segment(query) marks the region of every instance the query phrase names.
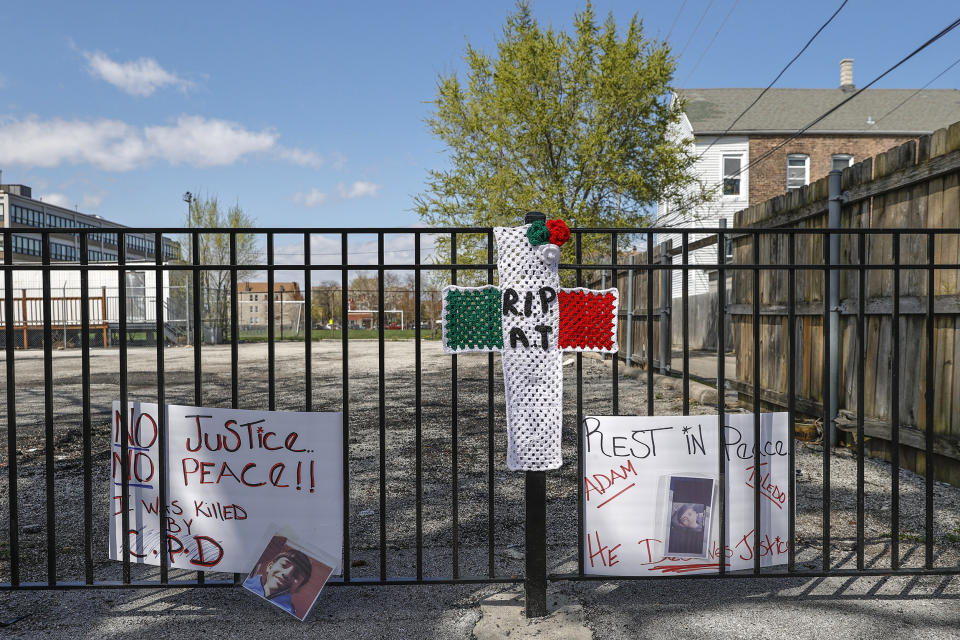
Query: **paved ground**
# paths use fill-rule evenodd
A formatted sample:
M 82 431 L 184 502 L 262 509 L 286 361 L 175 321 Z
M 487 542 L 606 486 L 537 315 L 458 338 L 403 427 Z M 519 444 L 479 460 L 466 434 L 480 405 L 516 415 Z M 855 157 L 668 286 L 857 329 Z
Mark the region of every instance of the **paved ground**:
M 511 637 L 608 638 L 702 637 L 707 638 L 960 637 L 960 578 L 902 578 L 717 580 L 678 578 L 632 583 L 601 582 L 559 583 L 550 586 L 555 613 L 548 619 L 528 626 L 509 586 L 328 587 L 311 619 L 304 625 L 237 589 L 110 590 L 0 593 L 0 624 L 29 615 L 2 630 L 10 637 L 234 637 L 280 633 L 286 637 L 437 638 L 497 637 L 510 629 Z M 351 443 L 351 547 L 358 577 L 378 574 L 377 409 L 379 402 L 376 342 L 356 341 L 350 351 Z M 428 575 L 447 576 L 450 572 L 451 359 L 433 343 L 423 344 L 424 530 Z M 474 355 L 458 358 L 460 506 L 460 559 L 463 576 L 480 574 L 486 567 L 487 380 L 488 358 Z M 45 573 L 44 410 L 42 353 L 17 353 L 17 449 L 21 546 L 25 580 L 43 580 Z M 412 564 L 413 348 L 409 341 L 387 344 L 385 389 L 390 457 L 387 525 L 390 575 L 409 575 Z M 58 577 L 68 581 L 82 576 L 79 442 L 80 390 L 79 353 L 56 352 L 54 363 Z M 498 575 L 518 574 L 522 556 L 522 476 L 505 471 L 501 379 L 495 365 L 495 562 Z M 798 562 L 807 569 L 820 563 L 821 450 L 815 445 L 798 446 Z M 576 465 L 568 464 L 547 482 L 551 570 L 571 571 L 576 537 Z M 96 488 L 107 484 L 108 405 L 117 396 L 119 363 L 116 350 L 100 350 L 91 361 Z M 834 543 L 830 551 L 833 562 L 850 567 L 853 549 L 855 462 L 848 450 L 833 451 Z M 867 561 L 883 568 L 889 560 L 889 464 L 867 461 Z M 913 473 L 901 473 L 901 552 L 905 566 L 916 566 L 922 559 L 923 481 Z M 936 485 L 935 539 L 939 566 L 960 566 L 960 489 Z M 313 352 L 315 410 L 340 410 L 342 385 L 339 343 L 317 343 Z M 276 402 L 279 409 L 303 409 L 303 344 L 277 344 Z M 240 355 L 241 407 L 267 407 L 266 345 L 243 345 Z M 203 348 L 203 402 L 230 405 L 230 348 Z M 194 397 L 193 350 L 176 347 L 165 351 L 167 401 L 191 405 Z M 611 369 L 599 359 L 583 358 L 584 412 L 603 415 L 611 412 Z M 156 393 L 156 350 L 132 348 L 127 369 L 132 398 L 150 402 Z M 105 559 L 107 500 L 94 499 L 94 558 L 98 580 L 116 578 L 119 564 Z M 632 377 L 620 366 L 620 413 L 642 415 L 646 412 L 646 376 Z M 574 461 L 575 357 L 564 366 L 566 391 L 564 459 Z M 677 389 L 658 377 L 654 391 L 657 415 L 678 414 L 681 408 Z M 0 531 L 7 532 L 7 473 L 0 474 Z M 9 579 L 9 567 L 0 544 L 0 583 Z M 714 413 L 715 407 L 694 402 L 692 413 Z M 7 466 L 6 447 L 1 447 L 0 465 Z M 135 576 L 149 577 L 151 571 L 135 569 Z
M 551 617 L 530 623 L 522 618 L 517 591 L 501 587 L 448 586 L 327 588 L 309 621 L 302 623 L 237 589 L 201 589 L 33 592 L 0 596 L 0 623 L 25 615 L 29 616 L 2 630 L 4 637 L 69 639 L 88 638 L 191 638 L 209 635 L 220 638 L 280 637 L 285 638 L 377 638 L 403 640 L 414 638 L 467 638 L 615 639 L 670 638 L 737 639 L 741 638 L 812 639 L 861 639 L 936 640 L 960 637 L 960 578 L 898 578 L 759 580 L 660 580 L 653 582 L 560 584 L 551 588 Z

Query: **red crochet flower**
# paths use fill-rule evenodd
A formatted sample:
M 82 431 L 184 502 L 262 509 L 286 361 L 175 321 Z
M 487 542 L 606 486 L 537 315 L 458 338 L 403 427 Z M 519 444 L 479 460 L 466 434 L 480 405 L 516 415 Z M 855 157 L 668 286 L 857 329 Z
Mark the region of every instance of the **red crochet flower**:
M 545 222 L 550 234 L 549 242 L 558 246 L 561 246 L 570 239 L 570 231 L 566 224 L 560 219 L 555 219 Z

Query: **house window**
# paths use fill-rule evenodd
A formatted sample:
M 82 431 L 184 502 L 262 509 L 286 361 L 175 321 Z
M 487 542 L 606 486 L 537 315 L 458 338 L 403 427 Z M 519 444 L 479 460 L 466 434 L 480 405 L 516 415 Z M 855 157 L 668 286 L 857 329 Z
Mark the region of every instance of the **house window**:
M 836 154 L 832 156 L 831 165 L 831 170 L 842 170 L 853 165 L 853 156 L 849 154 Z
M 722 159 L 723 183 L 723 196 L 741 196 L 741 169 L 742 157 L 739 155 L 724 155 Z
M 787 156 L 787 189 L 790 190 L 801 188 L 809 183 L 809 156 L 802 154 L 791 154 Z

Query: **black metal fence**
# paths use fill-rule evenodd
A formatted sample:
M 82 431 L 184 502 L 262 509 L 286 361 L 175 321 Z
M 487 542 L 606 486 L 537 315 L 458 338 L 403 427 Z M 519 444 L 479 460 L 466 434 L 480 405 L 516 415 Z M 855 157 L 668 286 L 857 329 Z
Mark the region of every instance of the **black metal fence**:
M 227 371 L 207 371 L 209 346 L 197 343 L 189 356 L 160 342 L 135 357 L 153 357 L 155 380 L 131 376 L 122 237 L 118 264 L 52 263 L 49 236 L 62 230 L 36 230 L 42 239 L 42 264 L 19 265 L 7 251 L 3 266 L 4 290 L 13 291 L 18 270 L 43 270 L 43 373 L 29 390 L 18 377 L 13 298 L 5 295 L 6 523 L 9 539 L 0 551 L 0 589 L 235 585 L 239 576 L 193 574 L 170 568 L 163 553 L 159 569 L 132 564 L 128 548 L 121 563 L 102 562 L 106 497 L 93 483 L 102 466 L 103 398 L 94 394 L 90 331 L 81 331 L 80 359 L 69 365 L 54 356 L 50 279 L 51 270 L 79 270 L 81 327 L 89 328 L 89 275 L 98 270 L 118 273 L 119 328 L 115 359 L 107 361 L 107 392 L 113 389 L 122 406 L 133 400 L 155 400 L 162 408 L 165 402 L 222 403 L 237 408 L 343 411 L 343 575 L 330 584 L 388 584 L 525 582 L 529 616 L 545 613 L 548 581 L 594 579 L 584 571 L 582 422 L 585 414 L 654 413 L 660 387 L 653 368 L 646 368 L 644 398 L 623 390 L 622 364 L 614 357 L 599 400 L 586 400 L 588 355 L 576 354 L 565 435 L 565 467 L 556 472 L 507 473 L 503 464 L 502 387 L 493 354 L 435 359 L 425 369 L 421 293 L 441 280 L 456 284 L 463 275 L 491 284 L 495 283 L 494 238 L 490 228 L 413 229 L 178 229 L 118 229 L 118 235 L 151 233 L 159 247 L 165 234 L 190 235 L 196 251 L 202 233 L 227 234 L 230 242 L 229 264 L 138 263 L 136 269 L 185 274 L 192 280 L 194 326 L 199 326 L 201 274 L 208 269 L 229 272 L 230 337 Z M 786 311 L 790 328 L 782 357 L 793 363 L 798 349 L 792 294 L 798 274 L 822 273 L 823 299 L 828 301 L 831 271 L 855 272 L 862 290 L 867 272 L 923 272 L 927 281 L 925 343 L 926 425 L 922 563 L 904 563 L 901 554 L 899 472 L 890 473 L 890 536 L 884 562 L 865 557 L 863 366 L 855 374 L 860 408 L 853 447 L 856 463 L 856 530 L 851 563 L 832 560 L 837 541 L 832 537 L 831 446 L 823 446 L 819 540 L 805 535 L 804 548 L 820 551 L 816 567 L 797 561 L 796 491 L 789 491 L 789 561 L 785 567 L 762 568 L 757 553 L 750 577 L 960 574 L 960 566 L 939 564 L 940 552 L 952 544 L 935 533 L 933 408 L 939 395 L 934 368 L 935 274 L 960 271 L 960 263 L 936 263 L 933 249 L 938 239 L 959 237 L 960 229 L 628 229 L 574 229 L 570 248 L 565 248 L 560 272 L 575 286 L 603 270 L 616 282 L 619 271 L 630 270 L 648 282 L 645 291 L 652 296 L 654 278 L 662 270 L 716 269 L 721 283 L 729 271 L 751 274 L 753 327 L 760 327 L 760 273 L 773 270 L 786 274 L 792 301 Z M 238 325 L 238 272 L 263 272 L 270 292 L 278 272 L 299 273 L 307 293 L 318 277 L 339 276 L 345 287 L 351 271 L 368 271 L 377 281 L 376 385 L 351 373 L 358 344 L 345 333 L 325 347 L 339 356 L 315 368 L 317 340 L 306 330 L 294 377 L 282 379 L 285 398 L 278 408 L 278 347 L 301 349 L 276 340 L 273 296 L 267 297 L 269 323 L 265 348 L 265 388 L 254 393 L 242 369 Z M 383 286 L 388 272 L 412 273 L 416 335 L 406 355 L 414 365 L 401 381 L 389 379 Z M 758 244 L 762 238 L 778 237 L 788 248 L 787 264 L 727 263 L 721 253 L 714 264 L 690 264 L 690 235 L 716 233 L 719 247 L 732 235 Z M 922 236 L 930 253 L 903 265 L 899 261 L 839 263 L 830 253 L 830 235 L 859 238 Z M 683 349 L 679 411 L 691 412 L 688 337 L 692 321 L 684 276 L 679 311 Z M 679 234 L 682 260 L 678 266 L 652 261 L 656 233 Z M 264 238 L 264 262 L 237 265 L 237 234 L 252 233 Z M 724 429 L 719 427 L 719 548 L 725 548 Z M 388 261 L 387 237 L 411 238 L 412 261 Z M 645 264 L 625 264 L 617 258 L 628 244 L 639 242 L 649 259 Z M 276 260 L 278 238 L 294 237 L 302 259 Z M 123 527 L 127 531 L 128 438 L 122 437 Z M 791 434 L 797 417 L 795 367 L 789 367 L 788 408 Z M 339 245 L 339 255 L 316 262 L 312 238 Z M 820 260 L 796 262 L 797 242 L 820 244 Z M 163 336 L 163 278 L 155 278 L 156 332 Z M 754 548 L 760 548 L 760 483 L 754 483 Z M 351 238 L 367 236 L 376 248 L 357 257 L 351 253 Z M 718 332 L 717 380 L 726 381 L 724 335 Z M 856 348 L 863 361 L 865 318 L 863 304 L 857 315 Z M 721 327 L 728 307 L 722 286 L 716 311 Z M 677 576 L 669 579 L 736 576 L 720 562 L 716 576 Z M 166 450 L 160 449 L 160 488 L 165 493 Z M 189 371 L 170 369 L 172 353 L 189 363 Z M 458 262 L 458 247 L 472 246 L 471 263 Z M 796 443 L 789 439 L 790 478 L 795 476 Z M 829 308 L 824 304 L 823 338 L 830 343 Z M 60 416 L 69 410 L 76 420 L 65 434 Z M 81 256 L 86 256 L 87 230 L 77 230 Z M 759 391 L 760 358 L 753 358 L 753 381 Z M 349 295 L 341 295 L 341 318 L 348 318 Z M 303 387 L 299 401 L 291 396 L 290 379 Z M 80 486 L 79 496 L 63 498 L 66 485 Z M 727 406 L 721 400 L 714 409 L 722 426 Z M 62 382 L 66 364 L 79 381 Z M 754 413 L 754 438 L 760 439 L 760 414 Z M 57 386 L 75 385 L 76 393 L 60 395 Z M 4 229 L 4 246 L 12 246 L 13 229 Z M 753 332 L 753 354 L 760 351 L 760 332 Z M 304 296 L 305 317 L 311 318 L 311 295 Z M 824 348 L 824 380 L 829 379 L 830 360 Z M 390 469 L 401 462 L 410 471 L 397 475 Z M 825 432 L 835 418 L 824 409 Z M 64 456 L 60 450 L 71 443 L 79 448 Z M 647 344 L 653 344 L 652 323 L 647 323 Z M 123 434 L 128 434 L 127 415 L 121 411 Z M 441 432 L 424 433 L 429 421 Z M 890 419 L 895 439 L 900 421 Z M 428 459 L 444 461 L 426 469 Z M 753 464 L 761 465 L 757 446 Z

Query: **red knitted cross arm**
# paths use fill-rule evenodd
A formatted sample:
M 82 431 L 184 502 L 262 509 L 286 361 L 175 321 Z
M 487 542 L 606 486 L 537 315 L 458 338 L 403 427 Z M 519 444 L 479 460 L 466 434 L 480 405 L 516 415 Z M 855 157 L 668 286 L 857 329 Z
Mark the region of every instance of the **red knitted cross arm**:
M 590 349 L 610 349 L 614 348 L 615 298 L 613 293 L 594 293 L 586 291 L 569 291 L 559 290 L 558 294 L 559 312 L 559 327 L 558 344 L 559 348 Z

